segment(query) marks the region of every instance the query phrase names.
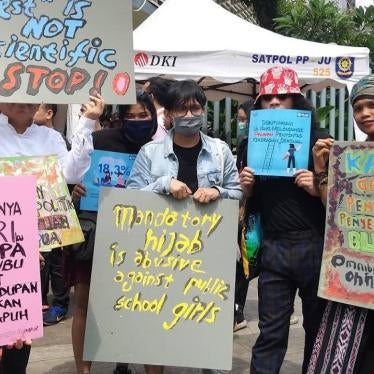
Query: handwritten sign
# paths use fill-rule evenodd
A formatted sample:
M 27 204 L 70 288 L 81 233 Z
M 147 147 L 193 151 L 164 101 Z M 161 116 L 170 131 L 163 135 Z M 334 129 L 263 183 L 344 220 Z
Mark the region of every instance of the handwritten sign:
M 103 188 L 101 194 L 92 273 L 101 275 L 92 277 L 85 342 L 85 359 L 96 361 L 127 362 L 193 367 L 230 369 L 232 362 L 232 341 L 234 280 L 237 239 L 238 201 L 224 200 L 205 205 L 195 203 L 190 199 L 179 201 L 149 192 Z
M 0 64 L 1 68 L 0 85 L 0 97 L 2 101 L 35 103 L 44 102 L 52 102 L 57 104 L 86 102 L 89 94 L 96 91 L 102 94 L 108 103 L 122 104 L 135 102 L 135 84 L 133 72 L 132 29 L 132 2 L 128 0 L 110 0 L 100 1 L 78 0 L 24 0 L 22 1 L 2 1 L 0 8 Z
M 50 251 L 51 249 L 84 241 L 84 237 L 65 181 L 58 161 L 55 156 L 43 156 L 41 157 L 20 157 L 0 158 L 0 175 L 16 176 L 25 175 L 31 175 L 37 177 L 37 204 L 39 236 L 39 247 L 40 251 Z
M 41 304 L 39 259 L 38 248 L 37 213 L 35 195 L 36 181 L 34 177 L 17 176 L 19 177 L 0 177 L 0 299 L 0 346 L 12 343 L 19 339 L 27 340 L 37 338 L 43 335 Z
M 255 170 L 256 175 L 277 176 L 285 176 L 292 177 L 295 171 L 299 169 L 308 169 L 311 123 L 311 111 L 285 109 L 252 110 L 250 119 L 247 160 L 249 166 Z
M 99 192 L 101 186 L 110 187 L 125 188 L 134 162 L 137 154 L 129 154 L 114 152 L 95 150 L 91 155 L 91 164 L 90 168 L 84 177 L 83 182 L 86 188 L 86 196 L 81 198 L 80 207 L 83 210 L 98 211 Z
M 332 300 L 367 308 L 374 309 L 374 143 L 348 142 L 335 142 L 330 153 L 326 226 L 325 242 L 319 287 L 319 296 Z

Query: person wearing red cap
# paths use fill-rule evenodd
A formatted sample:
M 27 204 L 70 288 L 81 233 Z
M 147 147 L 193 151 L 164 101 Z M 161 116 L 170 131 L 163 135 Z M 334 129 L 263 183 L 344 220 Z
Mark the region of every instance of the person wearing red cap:
M 259 93 L 256 99 L 254 109 L 299 109 L 312 111 L 311 141 L 309 154 L 310 158 L 308 170 L 301 169 L 287 177 L 258 177 L 250 167 L 246 166 L 240 174 L 241 186 L 250 203 L 254 204 L 260 214 L 263 234 L 260 272 L 258 282 L 258 296 L 259 324 L 260 334 L 252 350 L 251 374 L 272 374 L 279 373 L 287 348 L 290 322 L 297 290 L 302 301 L 303 323 L 305 338 L 303 373 L 305 373 L 325 303 L 317 297 L 318 282 L 323 246 L 325 215 L 318 188 L 315 183 L 313 173 L 313 162 L 311 149 L 318 138 L 327 138 L 328 134 L 318 129 L 314 117 L 314 109 L 301 93 L 296 72 L 291 69 L 282 67 L 274 67 L 269 69 L 261 76 Z M 242 159 L 247 160 L 245 155 Z

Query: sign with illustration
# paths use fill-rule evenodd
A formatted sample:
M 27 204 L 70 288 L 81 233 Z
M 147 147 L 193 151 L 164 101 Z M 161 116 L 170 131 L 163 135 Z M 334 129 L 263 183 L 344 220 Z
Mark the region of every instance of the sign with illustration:
M 135 85 L 133 69 L 132 28 L 132 2 L 128 0 L 108 0 L 104 1 L 76 0 L 23 0 L 23 1 L 3 1 L 0 10 L 0 64 L 1 68 L 0 89 L 0 97 L 2 101 L 32 103 L 48 102 L 62 104 L 86 102 L 90 93 L 99 92 L 109 104 L 123 104 L 135 102 Z
M 43 337 L 42 312 L 41 314 L 42 305 L 40 285 L 40 271 L 38 245 L 37 211 L 35 198 L 36 178 L 31 176 L 2 177 L 0 179 L 0 283 L 0 346 L 11 344 L 19 339 L 28 340 Z
M 247 161 L 249 166 L 254 170 L 256 175 L 271 176 L 283 176 L 292 177 L 295 172 L 300 169 L 308 169 L 311 125 L 311 111 L 284 109 L 266 109 L 264 110 L 255 110 L 251 111 L 249 131 Z
M 31 175 L 36 177 L 37 181 L 36 195 L 37 201 L 39 240 L 39 247 L 40 251 L 50 251 L 51 249 L 84 241 L 84 237 L 64 178 L 58 161 L 56 156 L 44 156 L 38 157 L 18 157 L 0 158 L 0 175 L 13 176 Z
M 125 362 L 219 369 L 230 369 L 232 364 L 232 335 L 235 280 L 235 266 L 237 246 L 238 201 L 222 200 L 209 204 L 198 204 L 191 199 L 179 200 L 149 192 L 111 188 L 102 188 L 100 198 L 93 265 L 93 274 L 101 274 L 91 280 L 84 358 L 91 361 Z M 139 325 L 143 332 L 139 334 Z
M 83 210 L 98 211 L 98 205 L 100 187 L 110 187 L 125 188 L 134 162 L 137 154 L 130 154 L 115 152 L 96 150 L 91 155 L 91 164 L 90 168 L 83 178 L 83 183 L 86 188 L 86 196 L 82 197 L 80 203 L 80 208 Z
M 325 241 L 318 295 L 324 298 L 365 308 L 374 309 L 374 142 L 335 142 L 330 153 L 326 226 Z

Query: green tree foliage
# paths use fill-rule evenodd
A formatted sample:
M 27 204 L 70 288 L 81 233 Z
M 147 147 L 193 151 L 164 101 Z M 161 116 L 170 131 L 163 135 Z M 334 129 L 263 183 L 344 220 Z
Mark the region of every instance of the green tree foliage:
M 278 6 L 279 0 L 242 0 L 242 2 L 253 9 L 258 22 L 259 26 L 274 31 L 274 26 L 273 19 L 278 16 Z
M 372 69 L 374 69 L 374 5 L 365 9 L 361 7 L 350 10 L 344 11 L 337 7 L 335 3 L 327 0 L 311 0 L 307 1 L 299 0 L 284 0 L 279 2 L 278 9 L 280 17 L 274 18 L 275 30 L 284 35 L 301 39 L 326 43 L 335 43 L 343 45 L 360 46 L 364 46 L 370 48 L 370 64 Z

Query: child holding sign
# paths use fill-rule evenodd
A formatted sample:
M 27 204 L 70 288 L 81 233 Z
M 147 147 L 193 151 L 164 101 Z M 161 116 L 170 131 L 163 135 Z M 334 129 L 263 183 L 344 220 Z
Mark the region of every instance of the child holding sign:
M 143 145 L 151 140 L 157 129 L 157 113 L 150 96 L 146 93 L 137 92 L 137 103 L 133 105 L 119 105 L 119 121 L 121 121 L 121 126 L 116 128 L 107 129 L 93 133 L 93 145 L 95 150 L 107 151 L 130 154 L 136 154 Z M 87 260 L 77 260 L 73 255 L 66 258 L 66 262 L 65 266 L 70 285 L 75 287 L 75 305 L 72 328 L 72 337 L 73 347 L 77 372 L 82 373 L 89 373 L 91 366 L 91 362 L 83 361 L 83 353 L 84 337 L 87 314 L 88 300 L 92 266 L 92 257 Z M 74 187 L 72 195 L 74 200 L 79 200 L 82 196 L 86 195 L 86 189 L 84 185 L 79 184 Z M 96 213 L 93 213 L 93 218 L 96 223 Z

